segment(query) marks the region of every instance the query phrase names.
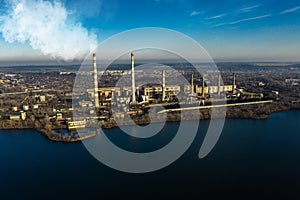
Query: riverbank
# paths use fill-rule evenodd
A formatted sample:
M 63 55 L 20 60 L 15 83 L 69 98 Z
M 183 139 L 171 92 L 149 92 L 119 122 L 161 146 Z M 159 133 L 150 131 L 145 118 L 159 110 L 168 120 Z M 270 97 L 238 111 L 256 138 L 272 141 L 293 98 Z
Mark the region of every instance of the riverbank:
M 211 108 L 206 109 L 200 109 L 199 112 L 191 111 L 192 112 L 186 111 L 177 111 L 167 112 L 165 116 L 164 113 L 160 113 L 154 116 L 152 115 L 150 120 L 150 115 L 146 114 L 142 116 L 134 116 L 128 119 L 117 120 L 117 122 L 113 119 L 100 123 L 101 127 L 106 129 L 115 128 L 119 126 L 133 125 L 135 124 L 142 125 L 146 125 L 152 123 L 158 123 L 163 121 L 170 122 L 177 122 L 183 120 L 185 121 L 198 119 L 201 120 L 208 120 L 212 118 L 224 118 L 224 108 L 214 108 L 214 116 L 211 115 Z M 244 105 L 236 106 L 226 108 L 226 119 L 253 119 L 258 120 L 267 119 L 270 114 L 283 111 L 290 110 L 296 110 L 300 109 L 300 104 L 294 104 L 279 102 L 274 102 L 270 103 L 262 104 Z
M 96 137 L 96 132 L 91 132 L 85 135 L 79 135 L 78 133 L 76 137 L 71 137 L 67 135 L 63 136 L 59 135 L 52 130 L 40 129 L 41 130 L 36 130 L 41 133 L 45 136 L 50 140 L 58 142 L 63 142 L 68 143 L 75 142 L 79 142 L 79 141 L 94 137 L 95 135 Z
M 208 120 L 212 118 L 222 118 L 224 117 L 224 108 L 214 108 L 215 114 L 213 117 L 211 115 L 211 107 L 206 109 L 200 109 L 199 112 L 179 111 L 170 112 L 166 113 L 158 113 L 150 118 L 149 113 L 141 116 L 133 116 L 129 118 L 123 118 L 117 121 L 112 118 L 106 121 L 101 121 L 98 125 L 105 129 L 115 128 L 119 126 L 136 125 L 134 124 L 142 125 L 146 125 L 152 123 L 159 123 L 164 121 L 169 122 L 178 122 L 182 120 L 186 121 L 198 119 L 201 120 Z M 300 103 L 295 104 L 279 102 L 272 102 L 272 103 L 249 105 L 245 105 L 229 107 L 226 108 L 226 118 L 231 119 L 254 119 L 259 120 L 268 118 L 270 114 L 283 111 L 290 110 L 296 110 L 300 109 Z M 0 129 L 32 129 L 36 130 L 52 141 L 69 143 L 72 142 L 76 142 L 96 136 L 97 132 L 91 132 L 84 135 L 79 135 L 78 133 L 72 136 L 68 134 L 60 134 L 53 131 L 51 127 L 47 122 L 43 121 L 31 121 L 29 119 L 25 120 L 11 121 L 9 120 L 0 122 Z

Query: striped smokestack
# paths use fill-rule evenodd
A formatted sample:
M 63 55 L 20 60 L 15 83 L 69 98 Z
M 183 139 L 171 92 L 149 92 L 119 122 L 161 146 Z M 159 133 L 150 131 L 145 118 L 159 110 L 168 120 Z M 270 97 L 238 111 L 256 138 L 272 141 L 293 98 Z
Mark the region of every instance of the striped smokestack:
M 97 68 L 96 58 L 96 54 L 94 52 L 93 57 L 93 67 L 94 83 L 94 95 L 95 107 L 98 108 L 99 108 L 100 104 L 99 106 L 99 101 L 98 86 Z
M 191 94 L 193 97 L 194 93 L 194 75 L 192 72 L 191 83 Z
M 202 77 L 202 97 L 205 98 L 205 85 L 204 74 Z
M 131 53 L 131 57 L 132 71 L 131 73 L 132 77 L 132 103 L 136 103 L 136 97 L 135 92 L 136 94 L 135 79 L 134 64 L 134 55 L 135 54 Z
M 165 86 L 166 88 L 165 83 L 165 70 L 163 70 L 162 73 L 162 101 L 166 100 L 165 99 Z
M 220 98 L 221 94 L 221 76 L 222 75 L 218 74 L 218 95 Z
M 236 75 L 237 74 L 233 73 L 233 77 L 232 88 L 232 94 L 235 94 L 235 90 L 236 80 Z

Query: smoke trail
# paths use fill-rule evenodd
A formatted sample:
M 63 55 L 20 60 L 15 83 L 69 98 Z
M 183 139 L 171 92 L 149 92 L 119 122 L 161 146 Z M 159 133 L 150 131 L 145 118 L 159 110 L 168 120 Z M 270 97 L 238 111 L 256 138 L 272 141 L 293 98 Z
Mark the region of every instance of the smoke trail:
M 67 10 L 61 2 L 57 1 L 52 2 L 40 0 L 16 0 L 9 3 L 7 12 L 4 15 L 0 16 L 0 31 L 6 42 L 11 43 L 16 42 L 25 43 L 29 43 L 33 49 L 39 50 L 44 54 L 56 59 L 60 59 L 68 61 L 75 59 L 81 59 L 88 53 L 97 48 L 97 38 L 95 34 L 90 32 L 79 23 L 73 23 L 68 17 L 69 15 Z

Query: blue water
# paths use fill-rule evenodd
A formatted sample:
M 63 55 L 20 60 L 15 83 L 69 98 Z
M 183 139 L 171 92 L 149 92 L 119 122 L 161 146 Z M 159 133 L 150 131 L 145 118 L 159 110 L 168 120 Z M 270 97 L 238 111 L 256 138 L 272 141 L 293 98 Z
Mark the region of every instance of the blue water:
M 197 136 L 192 145 L 184 155 L 174 163 L 163 169 L 155 172 L 143 174 L 129 174 L 113 170 L 100 163 L 90 155 L 81 143 L 75 143 L 67 144 L 50 141 L 34 130 L 0 130 L 0 199 L 85 199 L 89 198 L 98 199 L 120 198 L 125 199 L 142 199 L 149 198 L 155 199 L 177 197 L 183 197 L 189 200 L 193 195 L 203 199 L 221 198 L 225 199 L 237 197 L 241 199 L 271 199 L 275 197 L 285 199 L 300 199 L 300 111 L 288 111 L 271 115 L 268 120 L 244 120 L 234 119 L 226 120 L 225 126 L 220 139 L 211 153 L 205 159 L 199 159 L 198 154 L 208 122 L 204 121 L 200 122 L 201 127 Z M 173 132 L 177 131 L 178 123 L 167 123 L 163 132 L 151 141 L 132 140 L 116 129 L 107 130 L 110 139 L 119 145 L 137 152 L 142 152 L 156 149 L 169 142 L 174 136 Z

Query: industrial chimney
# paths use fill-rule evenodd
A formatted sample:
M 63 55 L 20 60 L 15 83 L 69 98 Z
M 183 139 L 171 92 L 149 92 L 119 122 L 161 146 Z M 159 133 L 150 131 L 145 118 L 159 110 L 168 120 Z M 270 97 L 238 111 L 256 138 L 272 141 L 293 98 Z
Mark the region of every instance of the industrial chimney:
M 131 73 L 132 77 L 132 103 L 136 103 L 136 97 L 135 92 L 136 94 L 135 79 L 134 64 L 134 55 L 135 54 L 131 53 L 131 57 L 132 71 Z
M 232 89 L 232 94 L 235 94 L 236 78 L 236 74 L 234 73 L 233 72 L 233 76 Z
M 221 94 L 221 76 L 222 75 L 218 74 L 218 95 L 220 98 Z
M 202 77 L 202 97 L 205 98 L 205 85 L 204 74 Z
M 165 99 L 165 91 L 166 87 L 165 82 L 165 70 L 163 70 L 162 73 L 162 101 L 166 100 Z
M 193 97 L 194 93 L 194 75 L 192 72 L 191 83 L 191 94 Z
M 93 57 L 93 68 L 94 72 L 93 70 L 94 80 L 94 95 L 95 107 L 98 108 L 99 108 L 99 100 L 98 85 L 97 69 L 96 56 L 96 55 L 94 52 Z

